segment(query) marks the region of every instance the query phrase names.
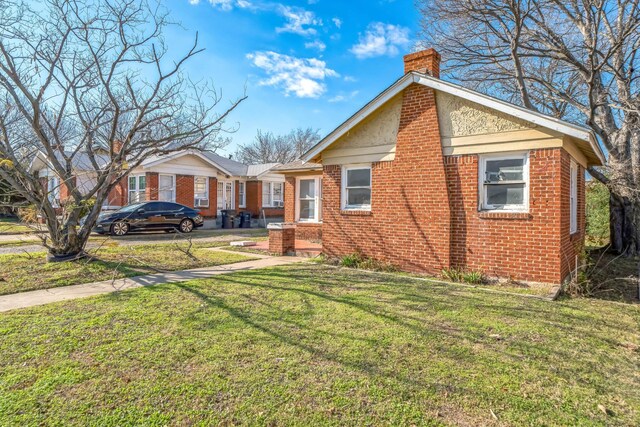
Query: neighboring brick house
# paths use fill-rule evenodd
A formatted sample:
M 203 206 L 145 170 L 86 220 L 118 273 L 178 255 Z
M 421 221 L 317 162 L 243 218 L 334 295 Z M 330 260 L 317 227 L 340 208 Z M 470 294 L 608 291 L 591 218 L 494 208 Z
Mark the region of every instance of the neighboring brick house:
M 172 201 L 199 209 L 205 217 L 215 218 L 222 209 L 232 209 L 251 212 L 254 217 L 258 217 L 263 210 L 266 217 L 282 217 L 284 213 L 284 176 L 272 173 L 272 169 L 280 164 L 275 163 L 254 165 L 247 165 L 212 153 L 187 150 L 168 155 L 148 158 L 138 167 L 132 170 L 128 176 L 128 203 L 141 199 Z
M 47 189 L 49 199 L 53 207 L 59 209 L 61 204 L 69 198 L 68 188 L 65 182 L 59 178 L 49 163 L 46 153 L 40 151 L 34 157 L 29 166 L 29 171 L 33 173 L 37 174 L 43 187 Z M 73 156 L 72 166 L 74 175 L 73 179 L 75 184 L 83 195 L 88 193 L 96 184 L 97 175 L 90 157 L 87 153 L 81 151 L 76 153 L 65 152 L 65 156 Z M 103 204 L 103 210 L 109 210 L 116 209 L 122 206 L 122 201 L 126 196 L 126 185 L 124 180 L 112 189 Z M 105 154 L 95 153 L 93 156 L 99 168 L 109 163 L 109 157 Z M 55 151 L 59 161 L 64 164 L 62 153 Z
M 338 127 L 302 157 L 302 161 L 322 164 L 322 175 L 316 166 L 310 172 L 292 165 L 289 173 L 285 170 L 285 218 L 302 226 L 298 213 L 311 199 L 308 188 L 310 181 L 304 184 L 306 191 L 299 191 L 301 180 L 313 175 L 316 183 L 314 221 L 320 226 L 324 254 L 337 257 L 356 252 L 387 262 L 407 271 L 439 273 L 446 268 L 480 270 L 490 276 L 505 277 L 534 282 L 559 283 L 568 276 L 584 243 L 585 221 L 585 170 L 588 166 L 604 164 L 604 156 L 591 130 L 519 107 L 439 79 L 439 54 L 431 49 L 404 56 L 405 75 Z
M 212 153 L 189 150 L 185 150 L 167 155 L 150 157 L 135 168 L 112 190 L 103 208 L 117 208 L 133 202 L 153 200 L 171 201 L 199 209 L 205 218 L 216 218 L 222 209 L 234 209 L 240 211 L 250 211 L 255 218 L 263 212 L 266 217 L 282 217 L 284 213 L 284 176 L 270 172 L 277 164 L 246 165 Z M 41 152 L 32 164 L 31 168 L 33 172 L 37 172 L 49 189 L 50 197 L 60 203 L 66 199 L 66 187 L 47 165 L 46 156 Z M 87 182 L 86 189 L 95 181 L 93 169 L 80 152 L 74 164 L 76 178 Z

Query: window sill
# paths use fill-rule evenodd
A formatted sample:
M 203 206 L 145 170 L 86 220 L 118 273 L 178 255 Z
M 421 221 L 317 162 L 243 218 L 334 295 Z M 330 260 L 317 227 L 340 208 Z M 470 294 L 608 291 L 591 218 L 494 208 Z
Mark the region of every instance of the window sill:
M 510 212 L 488 211 L 479 211 L 478 215 L 480 219 L 516 220 L 530 220 L 533 216 L 528 212 Z
M 372 214 L 371 210 L 367 210 L 349 209 L 343 209 L 339 212 L 343 215 L 360 216 L 368 216 L 372 215 Z
M 296 223 L 300 226 L 314 226 L 321 225 L 322 223 L 322 221 L 302 221 L 298 220 Z

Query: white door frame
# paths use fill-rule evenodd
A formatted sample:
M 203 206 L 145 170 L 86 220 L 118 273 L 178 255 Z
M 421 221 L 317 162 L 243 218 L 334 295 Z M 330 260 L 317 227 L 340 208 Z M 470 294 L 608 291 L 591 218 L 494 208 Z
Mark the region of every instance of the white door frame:
M 231 180 L 218 180 L 216 191 L 217 199 L 217 214 L 220 215 L 221 213 L 221 209 L 225 209 L 227 204 L 226 202 L 230 199 L 230 209 L 235 209 L 235 181 Z M 231 187 L 230 194 L 229 194 L 227 186 L 229 183 Z M 219 188 L 222 184 L 222 190 L 220 193 Z

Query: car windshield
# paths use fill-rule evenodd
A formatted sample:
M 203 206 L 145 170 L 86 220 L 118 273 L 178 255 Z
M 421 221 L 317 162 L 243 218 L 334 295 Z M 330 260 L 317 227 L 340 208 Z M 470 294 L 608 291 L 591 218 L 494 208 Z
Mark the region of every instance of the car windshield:
M 119 210 L 118 212 L 132 212 L 138 209 L 144 205 L 144 203 L 135 203 L 137 204 L 132 204 L 124 207 Z

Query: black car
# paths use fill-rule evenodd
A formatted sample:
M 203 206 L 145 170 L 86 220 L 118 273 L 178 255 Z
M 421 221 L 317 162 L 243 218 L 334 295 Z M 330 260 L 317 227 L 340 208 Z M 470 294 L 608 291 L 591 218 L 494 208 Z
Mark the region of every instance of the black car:
M 128 205 L 117 211 L 101 214 L 93 230 L 101 234 L 109 233 L 116 236 L 122 236 L 132 231 L 140 231 L 159 230 L 170 231 L 176 229 L 184 233 L 189 233 L 195 228 L 203 226 L 203 218 L 197 210 L 180 204 L 168 202 L 153 201 Z

